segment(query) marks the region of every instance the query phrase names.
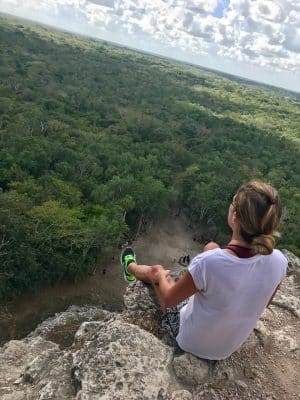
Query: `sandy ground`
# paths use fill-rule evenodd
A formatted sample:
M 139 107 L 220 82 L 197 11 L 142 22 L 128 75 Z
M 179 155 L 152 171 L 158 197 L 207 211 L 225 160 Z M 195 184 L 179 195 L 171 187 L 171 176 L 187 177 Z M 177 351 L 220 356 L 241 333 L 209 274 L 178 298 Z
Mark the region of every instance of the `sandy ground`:
M 161 264 L 171 269 L 176 267 L 181 256 L 188 255 L 192 258 L 201 251 L 202 247 L 198 242 L 193 241 L 193 231 L 187 227 L 186 221 L 182 218 L 178 218 L 174 217 L 173 219 L 164 220 L 154 223 L 149 231 L 132 244 L 137 254 L 138 262 L 152 265 L 153 264 Z

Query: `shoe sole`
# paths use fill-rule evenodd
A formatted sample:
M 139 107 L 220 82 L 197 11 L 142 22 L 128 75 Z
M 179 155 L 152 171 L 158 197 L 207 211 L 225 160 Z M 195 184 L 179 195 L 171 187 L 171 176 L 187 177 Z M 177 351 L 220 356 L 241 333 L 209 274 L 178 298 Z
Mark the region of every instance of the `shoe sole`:
M 120 257 L 120 263 L 123 269 L 123 277 L 125 281 L 125 282 L 130 283 L 136 281 L 136 279 L 135 279 L 131 281 L 127 279 L 127 274 L 126 276 L 125 268 L 122 261 L 123 253 L 123 252 L 122 250 Z

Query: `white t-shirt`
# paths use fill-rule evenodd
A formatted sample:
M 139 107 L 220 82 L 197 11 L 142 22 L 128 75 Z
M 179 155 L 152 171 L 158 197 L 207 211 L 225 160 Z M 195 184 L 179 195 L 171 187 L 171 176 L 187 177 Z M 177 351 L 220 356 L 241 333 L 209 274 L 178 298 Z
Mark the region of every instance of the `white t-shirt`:
M 184 350 L 202 358 L 217 360 L 226 358 L 239 348 L 251 333 L 276 288 L 285 276 L 287 267 L 287 260 L 280 251 L 275 250 L 269 255 L 256 255 L 250 258 L 239 258 L 222 249 L 217 248 L 200 254 L 193 259 L 188 269 L 199 292 L 190 297 L 188 303 L 180 310 L 180 328 L 176 339 L 180 347 Z

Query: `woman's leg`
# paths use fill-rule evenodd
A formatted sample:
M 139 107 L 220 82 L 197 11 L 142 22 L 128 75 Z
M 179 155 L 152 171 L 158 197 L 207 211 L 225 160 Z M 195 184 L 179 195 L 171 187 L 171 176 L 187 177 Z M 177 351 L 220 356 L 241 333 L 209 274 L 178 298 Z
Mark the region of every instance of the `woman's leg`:
M 146 283 L 154 285 L 155 283 L 155 277 L 158 271 L 162 269 L 165 269 L 160 265 L 156 265 L 152 266 L 139 264 L 133 262 L 127 265 L 129 266 L 127 267 L 128 271 L 136 277 L 136 279 L 140 280 Z M 203 251 L 203 252 L 206 251 L 218 248 L 220 248 L 220 246 L 215 242 L 211 241 L 204 246 Z
M 153 266 L 137 264 L 133 262 L 127 265 L 129 266 L 127 267 L 128 271 L 136 277 L 136 279 L 140 280 L 146 283 L 154 285 L 157 272 L 160 270 L 164 269 L 163 266 L 159 265 L 155 265 Z
M 161 269 L 166 270 L 160 265 L 149 266 L 147 265 L 141 265 L 134 263 L 130 263 L 127 268 L 128 268 L 128 271 L 136 277 L 136 279 L 143 281 L 144 283 L 151 284 L 154 289 L 160 305 L 162 313 L 164 314 L 166 310 L 163 300 L 162 300 L 158 285 L 156 280 L 158 271 L 163 270 Z M 176 281 L 170 276 L 168 276 L 168 280 L 172 283 Z

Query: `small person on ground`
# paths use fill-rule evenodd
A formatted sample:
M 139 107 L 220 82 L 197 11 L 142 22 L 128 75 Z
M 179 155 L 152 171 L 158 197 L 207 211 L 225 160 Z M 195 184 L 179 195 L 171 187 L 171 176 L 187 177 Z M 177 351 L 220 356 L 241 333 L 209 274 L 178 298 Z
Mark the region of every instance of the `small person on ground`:
M 281 216 L 281 203 L 277 192 L 271 185 L 258 181 L 252 181 L 241 186 L 231 199 L 228 212 L 228 223 L 232 231 L 232 236 L 227 246 L 221 248 L 215 241 L 206 244 L 202 253 L 193 258 L 186 272 L 175 282 L 170 275 L 170 271 L 159 265 L 137 265 L 136 256 L 132 248 L 128 247 L 122 252 L 121 257 L 125 280 L 130 283 L 137 279 L 154 286 L 163 313 L 162 325 L 177 342 L 180 348 L 201 358 L 216 360 L 227 358 L 246 341 L 264 310 L 270 303 L 286 273 L 287 261 L 281 252 L 275 249 L 275 238 L 278 234 L 277 229 Z

